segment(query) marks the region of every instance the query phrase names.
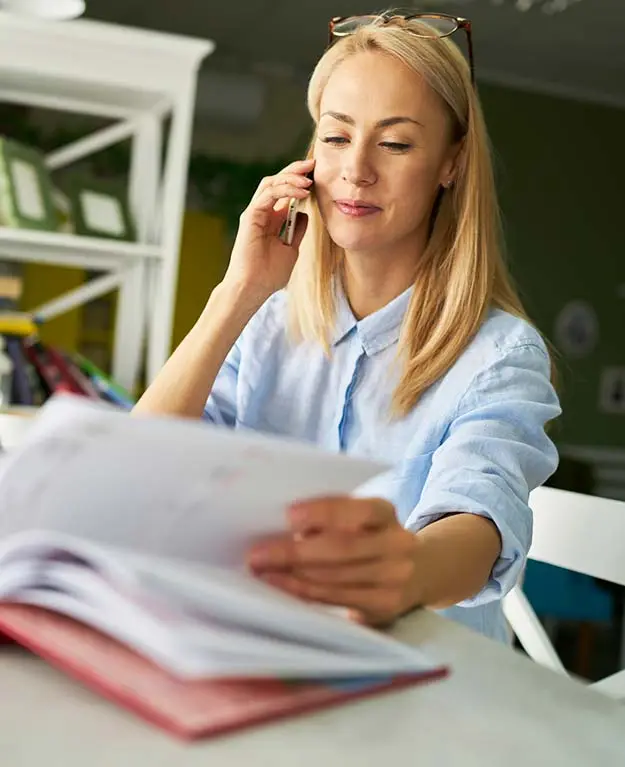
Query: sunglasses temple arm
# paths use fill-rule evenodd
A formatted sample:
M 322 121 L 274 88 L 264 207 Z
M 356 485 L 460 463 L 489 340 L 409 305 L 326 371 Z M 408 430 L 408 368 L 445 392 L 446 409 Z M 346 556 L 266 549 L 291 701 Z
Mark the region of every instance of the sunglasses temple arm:
M 467 38 L 468 51 L 470 67 L 471 77 L 472 83 L 475 84 L 475 70 L 473 50 L 472 32 L 470 23 L 465 26 L 465 30 Z
M 333 38 L 334 22 L 332 19 L 328 24 L 328 36 L 327 47 L 329 48 L 333 42 Z

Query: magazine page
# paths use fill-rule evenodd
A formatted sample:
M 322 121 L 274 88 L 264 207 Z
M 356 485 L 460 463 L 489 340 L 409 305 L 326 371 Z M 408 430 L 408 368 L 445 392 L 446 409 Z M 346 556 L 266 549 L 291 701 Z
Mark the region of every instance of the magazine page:
M 302 443 L 239 430 L 234 431 L 195 420 L 134 416 L 83 398 L 64 395 L 55 397 L 43 407 L 26 440 L 4 457 L 0 479 L 0 538 L 16 532 L 35 529 L 56 531 L 155 556 L 242 569 L 249 545 L 261 536 L 285 530 L 287 506 L 293 501 L 321 495 L 353 492 L 362 484 L 388 468 L 380 463 L 328 452 Z

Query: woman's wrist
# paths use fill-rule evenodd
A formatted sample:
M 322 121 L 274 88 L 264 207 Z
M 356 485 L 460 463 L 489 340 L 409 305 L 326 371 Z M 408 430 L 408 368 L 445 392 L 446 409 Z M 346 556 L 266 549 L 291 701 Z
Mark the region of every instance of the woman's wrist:
M 475 596 L 486 586 L 501 549 L 500 535 L 494 523 L 488 518 L 469 513 L 452 512 L 414 534 L 414 568 L 408 592 L 408 599 L 414 607 L 418 605 L 436 609 L 443 609 Z
M 204 329 L 208 327 L 215 328 L 215 324 L 230 330 L 227 334 L 235 340 L 255 313 L 257 312 L 268 297 L 261 295 L 248 287 L 244 285 L 229 281 L 223 281 L 214 288 L 204 309 L 198 320 L 197 325 Z

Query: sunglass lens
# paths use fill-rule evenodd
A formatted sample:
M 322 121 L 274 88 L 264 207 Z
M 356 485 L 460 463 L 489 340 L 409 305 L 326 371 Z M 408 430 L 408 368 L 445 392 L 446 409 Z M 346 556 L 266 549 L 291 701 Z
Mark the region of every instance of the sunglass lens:
M 332 31 L 333 35 L 337 37 L 345 36 L 354 33 L 359 28 L 373 23 L 381 17 L 373 15 L 362 15 L 360 16 L 352 16 L 334 24 Z

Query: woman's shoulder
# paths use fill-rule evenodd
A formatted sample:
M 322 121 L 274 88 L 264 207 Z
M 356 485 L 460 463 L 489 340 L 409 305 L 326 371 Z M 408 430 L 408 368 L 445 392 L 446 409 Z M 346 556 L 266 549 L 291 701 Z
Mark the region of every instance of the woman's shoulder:
M 441 381 L 436 394 L 453 405 L 455 414 L 462 403 L 466 406 L 477 407 L 497 401 L 513 401 L 516 409 L 523 408 L 522 402 L 539 401 L 553 407 L 554 418 L 558 413 L 559 407 L 552 381 L 552 362 L 547 345 L 538 329 L 527 320 L 498 309 L 492 309 L 476 334 Z
M 478 331 L 458 359 L 451 371 L 465 381 L 490 372 L 494 373 L 501 370 L 502 365 L 506 367 L 511 366 L 520 370 L 534 369 L 548 376 L 551 364 L 548 348 L 539 330 L 528 321 L 500 309 L 491 309 Z
M 492 308 L 487 316 L 475 338 L 475 342 L 494 353 L 505 353 L 517 348 L 533 347 L 543 355 L 549 357 L 547 346 L 540 332 L 532 323 L 525 319 L 500 309 Z

